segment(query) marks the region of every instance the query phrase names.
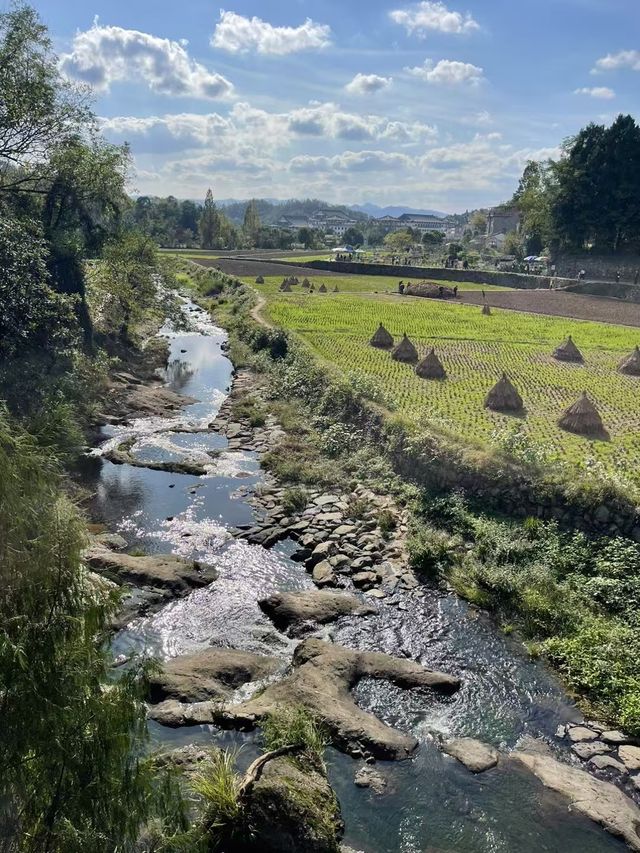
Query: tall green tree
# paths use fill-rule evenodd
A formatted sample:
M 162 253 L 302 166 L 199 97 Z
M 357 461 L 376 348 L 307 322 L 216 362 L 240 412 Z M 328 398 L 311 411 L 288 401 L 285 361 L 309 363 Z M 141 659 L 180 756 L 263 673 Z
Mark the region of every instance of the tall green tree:
M 212 190 L 209 188 L 206 194 L 204 205 L 199 224 L 201 247 L 205 249 L 210 249 L 215 248 L 220 237 L 220 227 L 221 225 L 220 216 L 213 198 Z
M 38 189 L 38 184 L 43 175 L 48 173 L 51 152 L 74 137 L 78 131 L 92 122 L 93 118 L 86 105 L 86 94 L 65 81 L 60 75 L 57 58 L 53 52 L 47 31 L 34 9 L 25 5 L 18 5 L 0 15 L 0 193 Z
M 261 223 L 256 200 L 252 199 L 248 204 L 245 213 L 243 224 L 243 230 L 246 237 L 250 240 L 252 245 L 256 245 L 256 239 L 261 227 Z
M 128 148 L 105 144 L 99 137 L 95 137 L 87 143 L 77 138 L 57 148 L 51 157 L 52 176 L 42 186 L 43 197 L 42 218 L 45 236 L 50 244 L 49 267 L 54 287 L 62 293 L 76 297 L 78 319 L 83 331 L 86 348 L 92 347 L 92 324 L 86 300 L 86 287 L 84 261 L 87 255 L 96 255 L 119 227 L 123 212 L 129 203 L 125 190 L 129 161 Z

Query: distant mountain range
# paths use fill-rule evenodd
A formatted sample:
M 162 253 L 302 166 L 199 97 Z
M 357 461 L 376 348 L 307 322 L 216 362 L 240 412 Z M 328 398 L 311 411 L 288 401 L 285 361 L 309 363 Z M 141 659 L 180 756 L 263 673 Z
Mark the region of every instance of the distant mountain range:
M 383 207 L 369 203 L 361 205 L 351 205 L 350 209 L 363 213 L 375 218 L 379 218 L 383 216 L 388 216 L 397 217 L 404 214 L 410 214 L 431 215 L 444 218 L 447 214 L 437 210 L 431 209 L 423 209 L 401 206 L 387 206 Z

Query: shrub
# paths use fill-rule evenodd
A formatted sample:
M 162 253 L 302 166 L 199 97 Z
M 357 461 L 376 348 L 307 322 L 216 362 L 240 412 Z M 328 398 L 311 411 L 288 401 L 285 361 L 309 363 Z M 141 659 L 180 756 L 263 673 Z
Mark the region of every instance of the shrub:
M 289 745 L 299 747 L 300 751 L 297 755 L 298 760 L 305 759 L 320 770 L 324 768 L 323 754 L 328 743 L 326 734 L 316 719 L 301 706 L 280 706 L 278 709 L 268 714 L 262 725 L 264 743 L 267 750 L 273 750 Z
M 241 827 L 242 805 L 239 794 L 242 779 L 236 772 L 237 751 L 227 750 L 214 750 L 207 761 L 202 763 L 198 772 L 194 777 L 192 784 L 194 792 L 202 799 L 203 813 L 202 821 L 214 850 L 219 848 L 230 838 L 242 831 Z
M 292 515 L 300 512 L 304 510 L 308 503 L 308 493 L 304 488 L 296 487 L 285 489 L 282 499 L 282 505 L 287 515 Z
M 388 538 L 391 533 L 397 527 L 397 520 L 395 514 L 391 511 L 387 509 L 383 509 L 378 514 L 378 526 L 384 538 Z

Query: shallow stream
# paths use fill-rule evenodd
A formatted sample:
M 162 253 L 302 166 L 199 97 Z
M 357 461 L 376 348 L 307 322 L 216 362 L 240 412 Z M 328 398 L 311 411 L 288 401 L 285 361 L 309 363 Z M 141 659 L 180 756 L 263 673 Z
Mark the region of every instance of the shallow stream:
M 346 826 L 345 843 L 366 853 L 486 853 L 490 851 L 550 851 L 554 853 L 619 851 L 627 848 L 588 820 L 568 813 L 565 802 L 508 762 L 477 777 L 436 748 L 434 733 L 469 735 L 508 749 L 524 734 L 544 735 L 553 743 L 556 726 L 579 716 L 552 674 L 540 663 L 530 660 L 516 642 L 501 635 L 491 621 L 455 597 L 425 588 L 424 599 L 407 598 L 399 607 L 381 605 L 377 615 L 344 619 L 325 632 L 338 643 L 404 656 L 460 676 L 464 686 L 453 698 L 436 700 L 380 682 L 361 682 L 356 691 L 358 703 L 389 723 L 415 734 L 421 745 L 412 761 L 377 764 L 389 784 L 383 796 L 355 787 L 353 777 L 360 763 L 331 749 L 328 755 L 330 777 L 341 803 Z M 225 452 L 226 439 L 205 430 L 216 415 L 232 382 L 232 366 L 221 348 L 227 337 L 199 309 L 187 304 L 191 332 L 161 331 L 170 338 L 171 356 L 166 378 L 170 387 L 200 401 L 186 406 L 177 417 L 140 419 L 125 427 L 108 427 L 96 455 L 129 438 L 136 439 L 132 451 L 137 460 L 190 459 L 208 464 L 207 477 L 174 474 L 104 461 L 86 481 L 94 493 L 91 514 L 111 531 L 123 534 L 131 549 L 179 554 L 216 565 L 220 576 L 212 585 L 171 604 L 153 616 L 135 621 L 116 636 L 114 653 L 146 652 L 165 659 L 210 644 L 281 656 L 285 667 L 296 644 L 277 631 L 257 607 L 257 600 L 273 592 L 314 587 L 303 566 L 287 558 L 294 545 L 286 542 L 269 551 L 232 538 L 229 528 L 253 520 L 253 511 L 246 499 L 249 490 L 261 481 L 260 465 L 253 453 Z M 223 732 L 207 726 L 173 730 L 151 723 L 152 739 L 174 745 L 189 743 L 243 744 L 243 761 L 251 759 L 259 736 Z M 215 459 L 206 451 L 222 451 Z

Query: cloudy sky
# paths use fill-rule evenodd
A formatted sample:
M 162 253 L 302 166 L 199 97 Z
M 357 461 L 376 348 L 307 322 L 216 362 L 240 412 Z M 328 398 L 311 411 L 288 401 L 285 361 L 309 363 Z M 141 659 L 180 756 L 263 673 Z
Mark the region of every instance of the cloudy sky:
M 640 0 L 425 0 L 415 3 L 400 0 L 238 1 L 224 9 L 203 0 L 87 0 L 34 0 L 51 32 L 65 75 L 94 87 L 97 111 L 110 141 L 129 141 L 136 161 L 135 191 L 200 199 L 211 185 L 217 198 L 319 196 L 331 202 L 401 204 L 455 211 L 496 203 L 510 196 L 526 159 L 554 155 L 560 142 L 591 120 L 609 122 L 619 111 L 640 115 Z

